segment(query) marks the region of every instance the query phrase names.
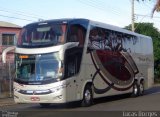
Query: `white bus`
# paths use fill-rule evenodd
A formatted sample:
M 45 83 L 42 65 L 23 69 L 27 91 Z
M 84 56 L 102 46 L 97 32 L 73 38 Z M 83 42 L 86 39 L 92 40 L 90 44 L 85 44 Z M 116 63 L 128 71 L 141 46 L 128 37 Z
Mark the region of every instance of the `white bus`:
M 53 103 L 65 103 L 75 101 L 81 101 L 83 106 L 90 106 L 92 103 L 94 98 L 116 95 L 120 94 L 131 93 L 135 96 L 143 95 L 144 90 L 152 86 L 154 77 L 153 47 L 151 38 L 147 36 L 142 35 L 123 29 L 110 25 L 85 19 L 58 19 L 56 20 L 50 20 L 34 23 L 24 26 L 21 32 L 15 48 L 15 53 L 16 75 L 14 79 L 14 100 L 18 103 L 38 103 L 42 106 L 47 106 Z M 8 53 L 5 50 L 4 53 Z

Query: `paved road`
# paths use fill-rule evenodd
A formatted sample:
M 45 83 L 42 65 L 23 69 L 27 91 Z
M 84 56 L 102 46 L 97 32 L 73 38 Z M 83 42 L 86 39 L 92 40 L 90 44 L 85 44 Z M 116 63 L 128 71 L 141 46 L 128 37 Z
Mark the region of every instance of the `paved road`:
M 93 106 L 89 107 L 79 107 L 76 103 L 72 103 L 67 106 L 63 104 L 61 105 L 52 105 L 48 108 L 43 108 L 41 107 L 37 104 L 18 104 L 10 106 L 4 106 L 0 108 L 2 111 L 2 115 L 9 114 L 17 115 L 19 117 L 48 117 L 52 116 L 52 117 L 56 116 L 57 117 L 61 115 L 62 116 L 66 116 L 67 114 L 67 117 L 71 116 L 82 117 L 83 115 L 90 116 L 90 115 L 99 117 L 103 115 L 106 116 L 106 114 L 111 116 L 113 115 L 117 117 L 122 117 L 126 116 L 126 117 L 134 115 L 133 116 L 133 117 L 138 116 L 138 115 L 142 117 L 144 114 L 148 117 L 160 117 L 160 90 L 160 86 L 156 86 L 156 87 L 146 91 L 144 96 L 142 96 L 135 98 L 130 97 L 127 95 L 123 95 L 111 97 L 102 98 L 95 100 L 95 104 Z M 150 116 L 150 114 L 152 115 L 154 116 Z M 159 112 L 155 112 L 158 111 L 159 111 Z

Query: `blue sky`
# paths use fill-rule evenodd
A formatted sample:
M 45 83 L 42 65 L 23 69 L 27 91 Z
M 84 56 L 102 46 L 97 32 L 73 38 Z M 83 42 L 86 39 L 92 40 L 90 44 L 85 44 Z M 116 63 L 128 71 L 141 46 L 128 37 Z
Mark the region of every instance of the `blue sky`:
M 14 23 L 18 25 L 23 26 L 29 23 L 36 21 L 38 21 L 38 19 L 48 19 L 69 18 L 85 18 L 110 24 L 115 25 L 121 27 L 123 27 L 131 23 L 131 0 L 0 0 L 0 21 L 5 21 Z M 159 28 L 160 26 L 160 13 L 155 13 L 153 20 L 149 17 L 151 13 L 151 9 L 153 8 L 154 2 L 157 0 L 150 0 L 152 1 L 140 2 L 136 2 L 135 0 L 135 14 L 139 14 L 135 16 L 135 21 L 138 22 L 153 22 L 155 26 L 155 27 Z

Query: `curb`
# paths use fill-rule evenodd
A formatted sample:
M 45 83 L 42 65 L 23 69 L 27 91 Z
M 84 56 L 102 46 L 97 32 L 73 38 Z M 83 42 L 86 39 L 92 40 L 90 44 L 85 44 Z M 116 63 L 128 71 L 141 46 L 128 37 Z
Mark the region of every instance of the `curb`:
M 4 103 L 5 104 L 0 104 L 0 107 L 7 106 L 15 105 L 17 103 L 12 103 L 8 104 Z
M 16 104 L 13 99 L 14 98 L 0 98 L 0 107 L 5 106 L 10 106 Z

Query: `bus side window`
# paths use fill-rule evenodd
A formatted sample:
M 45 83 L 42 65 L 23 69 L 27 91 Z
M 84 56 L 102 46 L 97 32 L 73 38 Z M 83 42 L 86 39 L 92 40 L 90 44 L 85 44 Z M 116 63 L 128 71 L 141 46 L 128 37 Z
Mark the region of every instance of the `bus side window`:
M 68 66 L 68 76 L 73 76 L 75 74 L 76 68 L 75 69 L 76 64 L 75 61 L 69 61 Z
M 65 63 L 64 61 L 65 68 L 65 72 L 64 77 L 67 78 L 71 77 L 78 74 L 80 70 L 81 60 L 82 56 L 80 51 L 75 48 L 70 48 L 72 49 L 67 49 L 65 53 Z
M 65 59 L 66 57 L 65 62 L 65 78 L 67 78 L 75 75 L 77 72 L 76 73 L 77 70 L 76 65 L 77 67 L 76 62 L 76 57 L 74 57 L 74 54 L 70 54 L 71 52 L 71 50 L 67 50 L 66 52 Z
M 77 35 L 76 34 L 72 34 L 70 37 L 70 40 L 68 41 L 73 42 L 78 42 Z
M 76 24 L 71 24 L 69 28 L 69 32 L 68 33 L 66 42 L 79 42 L 79 45 L 75 47 L 67 49 L 65 52 L 65 60 L 64 64 L 65 66 L 65 72 L 64 77 L 67 78 L 71 77 L 78 74 L 79 73 L 82 59 L 82 57 L 84 46 L 86 31 L 86 30 L 82 25 Z
M 67 38 L 67 42 L 79 42 L 79 45 L 83 47 L 85 39 L 86 29 L 82 26 L 78 24 L 74 24 L 70 26 L 70 28 Z

